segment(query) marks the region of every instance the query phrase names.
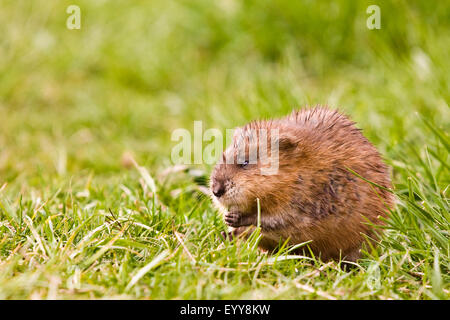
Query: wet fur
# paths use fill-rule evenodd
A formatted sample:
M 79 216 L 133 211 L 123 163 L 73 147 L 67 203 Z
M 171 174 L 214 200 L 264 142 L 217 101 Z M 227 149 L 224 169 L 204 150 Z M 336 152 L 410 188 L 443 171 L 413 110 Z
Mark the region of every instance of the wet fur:
M 344 258 L 353 262 L 360 256 L 359 251 L 367 236 L 374 237 L 373 231 L 367 224 L 368 220 L 376 225 L 381 223 L 379 217 L 386 216 L 387 209 L 393 206 L 393 195 L 387 191 L 373 186 L 351 173 L 348 168 L 358 173 L 366 179 L 386 188 L 391 187 L 388 170 L 374 146 L 366 139 L 352 121 L 337 111 L 322 107 L 318 107 L 296 111 L 282 119 L 254 121 L 236 131 L 233 144 L 224 152 L 224 158 L 235 157 L 238 144 L 245 140 L 252 147 L 258 147 L 253 129 L 279 129 L 279 169 L 277 175 L 261 175 L 258 170 L 264 165 L 259 163 L 243 168 L 236 164 L 217 164 L 211 176 L 211 186 L 215 183 L 224 183 L 228 192 L 219 199 L 213 197 L 214 201 L 224 214 L 226 223 L 230 226 L 232 234 L 237 235 L 256 224 L 256 198 L 260 198 L 261 212 L 261 228 L 263 237 L 260 243 L 262 249 L 271 251 L 288 238 L 291 245 L 311 240 L 309 246 L 313 253 L 324 260 Z

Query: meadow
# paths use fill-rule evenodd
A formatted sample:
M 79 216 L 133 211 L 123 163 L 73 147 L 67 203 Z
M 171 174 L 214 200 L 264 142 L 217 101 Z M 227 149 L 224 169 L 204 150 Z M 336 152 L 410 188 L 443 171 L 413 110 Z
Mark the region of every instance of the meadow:
M 368 1 L 274 1 L 262 0 L 88 1 L 0 0 L 0 164 L 0 299 L 449 299 L 450 293 L 449 129 L 450 125 L 450 4 L 445 1 L 379 1 L 382 28 L 371 30 L 366 27 Z M 387 222 L 382 240 L 349 270 L 342 270 L 340 263 L 295 257 L 287 246 L 274 255 L 257 251 L 257 236 L 243 242 L 223 241 L 219 234 L 227 228 L 206 193 L 211 165 L 176 166 L 171 160 L 172 132 L 179 127 L 193 130 L 194 121 L 201 121 L 206 128 L 232 129 L 254 119 L 280 117 L 295 109 L 323 103 L 349 114 L 380 152 L 390 167 L 397 203 Z M 73 3 L 81 8 L 81 29 L 66 28 L 66 8 Z

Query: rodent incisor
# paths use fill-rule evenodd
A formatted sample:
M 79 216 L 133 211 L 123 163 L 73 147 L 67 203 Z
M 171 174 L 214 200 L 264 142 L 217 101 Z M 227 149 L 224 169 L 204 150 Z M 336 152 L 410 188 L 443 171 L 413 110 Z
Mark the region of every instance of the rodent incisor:
M 336 111 L 323 107 L 315 107 L 296 111 L 284 118 L 272 120 L 254 121 L 235 131 L 233 142 L 223 153 L 222 161 L 217 164 L 211 176 L 211 190 L 214 195 L 213 200 L 225 215 L 225 221 L 230 228 L 230 235 L 238 235 L 246 230 L 251 231 L 257 224 L 257 197 L 260 201 L 260 224 L 262 236 L 259 247 L 270 252 L 286 240 L 292 245 L 312 240 L 308 245 L 313 253 L 325 260 L 342 258 L 348 261 L 354 261 L 360 257 L 360 248 L 367 238 L 374 238 L 374 233 L 369 223 L 382 224 L 379 218 L 386 216 L 388 208 L 392 208 L 394 200 L 392 193 L 382 188 L 392 188 L 387 167 L 383 162 L 379 153 L 347 117 Z M 273 129 L 277 130 L 278 151 L 278 171 L 274 174 L 262 174 L 261 170 L 273 165 L 258 156 L 256 163 L 248 163 L 251 150 L 259 149 L 261 128 L 267 132 L 267 156 L 272 156 L 271 139 Z M 383 187 L 379 188 L 358 177 L 350 169 L 368 180 Z M 239 150 L 244 150 L 246 158 L 238 163 Z M 307 254 L 308 250 L 301 250 Z

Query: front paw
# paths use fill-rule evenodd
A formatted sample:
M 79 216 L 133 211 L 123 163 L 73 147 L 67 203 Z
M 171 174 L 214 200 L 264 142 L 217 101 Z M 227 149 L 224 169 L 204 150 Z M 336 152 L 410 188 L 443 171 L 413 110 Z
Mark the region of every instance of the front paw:
M 229 226 L 235 228 L 252 225 L 252 224 L 256 224 L 256 215 L 243 214 L 239 212 L 235 211 L 230 211 L 232 212 L 228 212 L 225 216 L 225 223 Z
M 242 226 L 242 214 L 241 214 L 238 212 L 228 212 L 225 216 L 225 222 L 228 226 L 236 228 Z

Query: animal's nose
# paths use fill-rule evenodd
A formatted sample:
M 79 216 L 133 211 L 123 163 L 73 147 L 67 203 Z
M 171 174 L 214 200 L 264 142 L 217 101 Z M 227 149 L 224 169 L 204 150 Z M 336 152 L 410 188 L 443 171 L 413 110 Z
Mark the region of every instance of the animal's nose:
M 222 196 L 225 192 L 225 186 L 224 184 L 219 182 L 214 182 L 212 190 L 214 195 L 218 198 Z

